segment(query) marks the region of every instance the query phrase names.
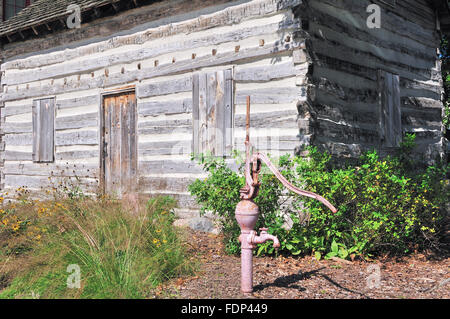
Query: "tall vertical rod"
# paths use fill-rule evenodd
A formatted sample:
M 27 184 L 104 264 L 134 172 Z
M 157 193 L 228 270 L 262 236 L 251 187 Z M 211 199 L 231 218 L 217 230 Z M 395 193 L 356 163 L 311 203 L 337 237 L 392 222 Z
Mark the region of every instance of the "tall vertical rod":
M 249 141 L 250 129 L 250 96 L 247 96 L 247 102 L 246 119 L 246 143 L 250 142 Z
M 249 162 L 250 158 L 250 96 L 247 96 L 247 101 L 246 120 L 246 138 L 245 142 L 246 148 L 246 158 Z
M 251 103 L 250 96 L 247 96 L 247 100 L 246 119 L 246 137 L 245 141 L 246 153 L 245 174 L 247 180 L 251 173 L 250 170 L 250 119 L 250 105 Z

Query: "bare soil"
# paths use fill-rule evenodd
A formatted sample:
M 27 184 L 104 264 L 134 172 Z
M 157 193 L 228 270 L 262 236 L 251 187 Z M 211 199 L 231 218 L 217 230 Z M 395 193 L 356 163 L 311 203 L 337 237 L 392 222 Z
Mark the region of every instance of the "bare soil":
M 156 295 L 160 298 L 205 299 L 233 299 L 237 298 L 288 299 L 372 299 L 425 298 L 429 299 L 450 298 L 450 259 L 431 260 L 420 254 L 399 259 L 391 258 L 378 259 L 372 262 L 362 261 L 323 260 L 319 261 L 310 256 L 298 258 L 292 257 L 254 257 L 254 293 L 251 297 L 240 293 L 240 257 L 225 255 L 221 236 L 198 232 L 188 231 L 190 250 L 200 262 L 197 275 L 189 278 L 179 278 L 159 287 Z M 377 269 L 380 275 L 377 280 Z

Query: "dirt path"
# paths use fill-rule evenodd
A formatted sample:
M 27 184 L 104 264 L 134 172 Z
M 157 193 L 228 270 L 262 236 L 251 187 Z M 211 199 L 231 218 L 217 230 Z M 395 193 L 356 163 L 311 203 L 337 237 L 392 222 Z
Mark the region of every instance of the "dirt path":
M 254 298 L 285 298 L 289 299 L 330 298 L 450 298 L 450 258 L 442 261 L 427 261 L 423 255 L 406 258 L 400 261 L 388 260 L 371 263 L 359 261 L 352 262 L 318 261 L 311 257 L 295 258 L 280 257 L 276 258 L 265 257 L 261 258 L 254 258 Z M 196 277 L 175 280 L 164 286 L 159 288 L 158 297 L 163 298 L 180 298 L 193 299 L 214 298 L 223 299 L 246 298 L 240 292 L 240 258 L 236 256 L 228 256 L 223 253 L 221 240 L 218 236 L 197 232 L 191 232 L 190 236 L 195 244 L 191 247 L 191 251 L 197 253 L 201 261 L 200 271 Z M 380 280 L 375 276 L 378 269 L 380 273 Z

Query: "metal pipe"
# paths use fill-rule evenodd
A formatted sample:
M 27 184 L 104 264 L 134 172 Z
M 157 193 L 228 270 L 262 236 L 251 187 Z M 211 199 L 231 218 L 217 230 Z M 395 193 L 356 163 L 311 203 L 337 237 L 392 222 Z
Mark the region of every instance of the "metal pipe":
M 259 237 L 254 229 L 259 216 L 259 208 L 252 200 L 257 196 L 260 184 L 258 180 L 258 176 L 262 162 L 266 164 L 284 186 L 293 192 L 303 196 L 313 198 L 321 202 L 330 209 L 334 213 L 338 211 L 333 205 L 320 195 L 300 189 L 291 184 L 278 170 L 270 161 L 266 155 L 261 153 L 251 154 L 250 131 L 250 98 L 248 95 L 247 100 L 246 133 L 246 141 L 245 139 L 246 151 L 245 174 L 246 183 L 245 187 L 240 190 L 241 199 L 236 208 L 235 215 L 241 229 L 239 240 L 241 244 L 241 289 L 243 293 L 251 293 L 253 290 L 253 249 L 256 248 L 256 244 L 264 243 L 270 240 L 273 241 L 273 247 L 277 248 L 281 246 L 277 237 L 267 233 L 268 228 L 261 228 Z

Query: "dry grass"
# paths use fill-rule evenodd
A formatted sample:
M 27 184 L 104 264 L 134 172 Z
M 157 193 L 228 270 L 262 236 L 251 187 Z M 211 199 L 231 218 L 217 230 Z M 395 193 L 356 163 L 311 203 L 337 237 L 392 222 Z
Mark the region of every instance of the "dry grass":
M 2 206 L 0 213 L 0 298 L 144 298 L 153 296 L 153 288 L 168 279 L 192 273 L 194 265 L 186 255 L 186 250 L 176 230 L 173 226 L 175 201 L 167 196 L 139 202 L 128 199 L 123 202 L 106 196 L 88 197 L 78 194 L 74 196 L 63 196 L 59 193 L 55 194 L 54 199 L 44 201 L 31 199 L 28 191 L 20 187 L 16 192 L 14 202 L 4 203 L 1 196 Z M 81 289 L 72 289 L 67 287 L 67 279 L 71 274 L 67 267 L 74 264 L 79 266 L 81 271 Z

